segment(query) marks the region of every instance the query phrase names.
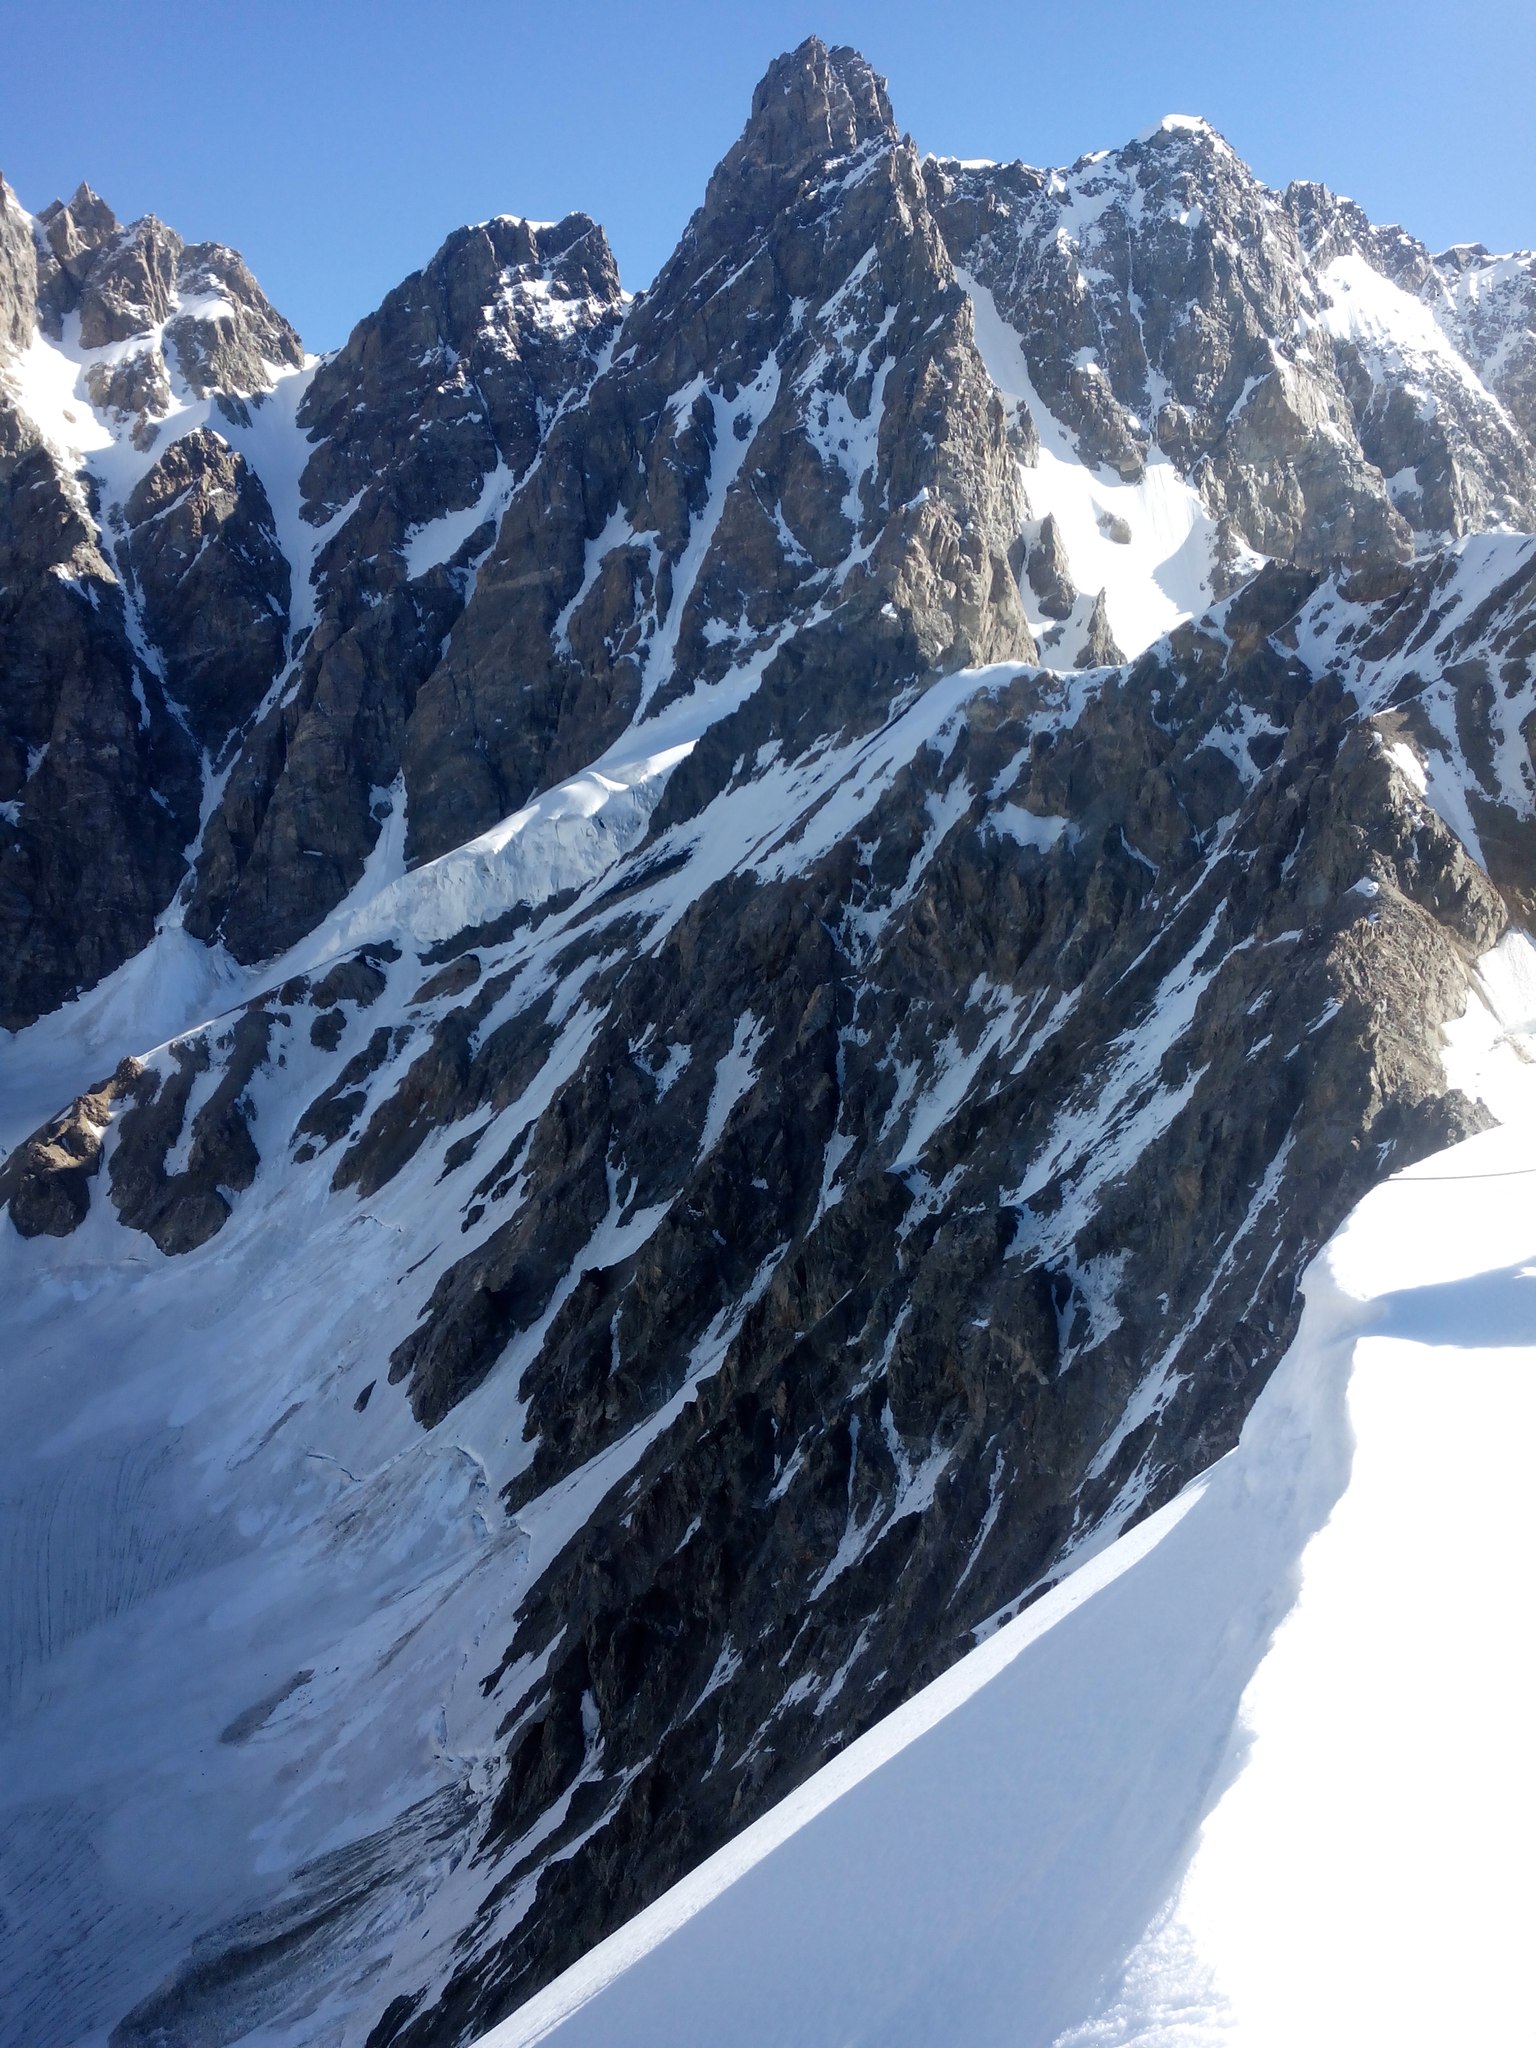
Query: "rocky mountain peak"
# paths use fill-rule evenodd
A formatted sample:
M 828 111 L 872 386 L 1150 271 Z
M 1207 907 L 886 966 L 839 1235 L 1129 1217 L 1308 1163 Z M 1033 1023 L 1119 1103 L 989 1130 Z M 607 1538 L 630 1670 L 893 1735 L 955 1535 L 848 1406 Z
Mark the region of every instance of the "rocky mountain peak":
M 53 201 L 34 224 L 37 324 L 57 344 L 71 315 L 79 317 L 72 345 L 84 353 L 115 351 L 88 367 L 92 402 L 123 417 L 137 415 L 142 425 L 168 411 L 174 368 L 195 398 L 217 393 L 239 400 L 268 388 L 274 367 L 299 367 L 303 350 L 291 325 L 272 307 L 237 251 L 215 242 L 189 243 L 152 213 L 123 227 L 106 201 L 83 182 L 68 202 Z
M 1180 113 L 1168 113 L 1139 133 L 1127 148 L 1134 149 L 1177 147 L 1205 147 L 1235 155 L 1226 139 L 1203 116 Z
M 1536 287 L 1518 259 L 1464 253 L 1443 262 L 1399 226 L 1375 226 L 1358 206 L 1316 183 L 1269 191 L 1213 127 L 1194 116 L 1169 116 L 1119 150 L 1092 153 L 1062 171 L 929 161 L 930 192 L 955 264 L 1019 339 L 1041 427 L 1065 430 L 1076 459 L 1134 484 L 1161 458 L 1181 472 L 1218 528 L 1209 588 L 1227 587 L 1250 572 L 1254 552 L 1312 564 L 1409 554 L 1416 544 L 1495 526 L 1526 528 L 1536 516 L 1536 472 L 1528 416 L 1536 359 L 1530 340 Z M 1073 561 L 1072 581 L 1090 589 L 1082 561 Z M 1007 376 L 1007 341 L 993 374 Z
M 83 180 L 67 203 L 56 199 L 37 216 L 39 229 L 56 261 L 67 268 L 88 256 L 118 233 L 119 223 L 111 207 Z
M 700 688 L 741 694 L 739 719 L 721 719 L 668 791 L 669 803 L 705 801 L 738 758 L 773 742 L 788 748 L 847 720 L 879 720 L 894 696 L 937 668 L 1034 651 L 1008 560 L 1022 505 L 999 404 L 975 349 L 972 322 L 926 196 L 916 152 L 896 136 L 881 83 L 860 57 L 812 41 L 774 66 L 755 97 L 753 116 L 655 284 L 631 309 L 604 373 L 552 428 L 538 469 L 513 497 L 468 614 L 414 710 L 404 755 L 412 858 L 442 854 L 595 758 L 638 718 L 654 719 Z
M 763 220 L 771 208 L 792 196 L 811 170 L 875 144 L 894 142 L 898 137 L 884 81 L 857 51 L 843 46 L 829 48 L 814 35 L 773 63 L 755 90 L 748 125 L 709 180 L 704 216 Z
M 390 475 L 397 494 L 407 472 L 421 477 L 400 505 L 399 529 L 386 544 L 398 544 L 409 520 L 423 521 L 473 495 L 499 457 L 517 474 L 531 461 L 541 428 L 567 389 L 563 356 L 598 344 L 615 327 L 624 303 L 617 267 L 603 230 L 584 213 L 575 213 L 552 225 L 505 214 L 454 231 L 427 264 L 396 287 L 318 370 L 305 396 L 301 422 L 319 444 L 304 473 L 306 516 L 317 522 Z M 447 426 L 474 428 L 464 460 L 453 459 L 457 442 L 441 438 Z M 489 391 L 485 380 L 520 388 Z M 431 439 L 422 431 L 426 417 L 434 423 Z
M 296 333 L 269 303 L 237 252 L 219 243 L 189 243 L 152 214 L 125 226 L 87 184 L 34 218 L 3 188 L 0 195 L 0 648 L 0 1022 L 12 1027 L 107 974 L 147 943 L 185 870 L 211 757 L 225 762 L 286 653 L 292 575 L 262 478 L 233 440 L 252 425 L 253 405 L 305 362 Z
M 1173 113 L 1146 127 L 1121 148 L 1097 153 L 1103 160 L 1124 166 L 1139 166 L 1142 178 L 1187 167 L 1204 180 L 1234 179 L 1246 186 L 1259 184 L 1253 172 L 1228 139 L 1210 122 L 1198 115 Z
M 179 237 L 152 214 L 123 227 L 105 201 L 83 184 L 68 204 L 56 201 L 38 217 L 40 272 L 39 313 L 44 330 L 57 340 L 70 313 L 80 315 L 80 346 L 89 351 L 129 340 L 140 331 L 160 324 L 167 316 L 182 244 Z
M 954 262 L 1003 329 L 994 376 L 1024 378 L 1034 395 L 1027 408 L 1043 433 L 1064 437 L 1068 458 L 1139 489 L 1152 463 L 1170 462 L 1197 494 L 1189 517 L 1216 522 L 1215 555 L 1205 588 L 1229 587 L 1249 571 L 1253 552 L 1321 565 L 1332 559 L 1408 553 L 1411 537 L 1361 448 L 1332 361 L 1307 343 L 1318 300 L 1294 226 L 1278 202 L 1207 124 L 1167 120 L 1121 150 L 1087 156 L 1061 171 L 931 160 L 925 165 L 931 198 Z M 1072 572 L 1079 588 L 1091 587 L 1079 561 Z
M 404 727 L 467 599 L 510 498 L 561 412 L 589 382 L 626 302 L 606 235 L 585 213 L 550 224 L 506 214 L 462 228 L 355 327 L 344 347 L 314 370 L 296 421 L 312 448 L 300 479 L 299 518 L 320 540 L 311 578 L 314 629 L 294 646 L 294 667 L 284 701 L 268 705 L 207 828 L 187 913 L 187 928 L 248 958 L 271 952 L 309 931 L 357 882 L 386 808 L 378 795 L 396 781 Z

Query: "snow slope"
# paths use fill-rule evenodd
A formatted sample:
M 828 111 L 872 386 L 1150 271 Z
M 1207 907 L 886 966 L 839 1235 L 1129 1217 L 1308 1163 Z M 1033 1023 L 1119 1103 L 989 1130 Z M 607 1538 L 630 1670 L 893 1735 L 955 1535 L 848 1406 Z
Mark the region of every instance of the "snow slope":
M 1525 1500 L 1527 1449 L 1536 1418 L 1536 1076 L 1527 1043 L 1535 948 L 1511 937 L 1484 963 L 1480 995 L 1447 1048 L 1447 1072 L 1513 1120 L 1385 1183 L 1364 1201 L 1310 1271 L 1302 1328 L 1231 1455 L 1164 1509 L 1064 1581 L 483 2040 L 482 2048 L 741 2044 L 1089 2048 L 1405 2044 L 1528 2039 L 1527 1937 L 1536 1898 L 1528 1851 L 1536 1815 L 1529 1723 L 1531 1533 Z

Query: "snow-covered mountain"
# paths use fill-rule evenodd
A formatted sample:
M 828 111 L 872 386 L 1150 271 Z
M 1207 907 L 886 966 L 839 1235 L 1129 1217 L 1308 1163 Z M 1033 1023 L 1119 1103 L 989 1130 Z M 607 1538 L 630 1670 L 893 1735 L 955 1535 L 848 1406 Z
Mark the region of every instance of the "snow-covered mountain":
M 1519 2038 L 1529 2004 L 1521 1934 L 1534 1904 L 1526 1851 L 1536 1810 L 1527 1721 L 1529 1540 L 1524 1469 L 1536 1384 L 1536 1218 L 1510 1191 L 1536 1173 L 1536 1106 L 1527 1040 L 1536 1009 L 1536 950 L 1516 935 L 1489 957 L 1471 1029 L 1453 1034 L 1450 1069 L 1493 1095 L 1508 1122 L 1377 1188 L 1309 1271 L 1301 1327 L 1227 1458 L 982 1643 L 484 2039 L 484 2048 L 592 2044 L 687 2048 L 832 2040 L 920 2048 L 936 2040 L 1090 2048 L 1315 2042 L 1321 2048 Z M 1478 1531 L 1471 1557 L 1446 1540 L 1446 1525 Z M 1434 1515 L 1425 1514 L 1425 1474 L 1436 1474 Z
M 1062 172 L 919 158 L 862 57 L 812 41 L 775 64 L 662 275 L 632 300 L 587 217 L 462 228 L 325 361 L 309 359 L 233 253 L 115 218 L 87 188 L 32 220 L 0 184 L 0 1162 L 4 1291 L 0 2012 L 30 2042 L 460 2042 L 502 2019 L 907 1702 L 1028 1637 L 1039 1670 L 1045 1599 L 1095 1615 L 1209 1523 L 1222 1488 L 1290 1483 L 1250 1450 L 1303 1368 L 1300 1276 L 1376 1183 L 1504 1116 L 1499 1074 L 1455 1058 L 1529 922 L 1536 885 L 1534 259 L 1426 251 L 1315 186 L 1268 193 L 1205 124 L 1180 117 Z M 1221 1744 L 1312 1521 L 1222 1580 L 1240 1636 L 1198 1740 Z

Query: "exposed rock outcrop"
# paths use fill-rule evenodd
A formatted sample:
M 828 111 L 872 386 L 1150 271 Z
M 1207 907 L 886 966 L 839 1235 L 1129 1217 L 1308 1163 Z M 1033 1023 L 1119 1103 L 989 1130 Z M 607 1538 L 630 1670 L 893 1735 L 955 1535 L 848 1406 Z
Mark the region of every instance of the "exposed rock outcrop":
M 1125 659 L 1114 639 L 1107 612 L 1105 593 L 1102 589 L 1095 599 L 1083 645 L 1076 659 L 1075 665 L 1078 669 L 1117 666 Z
M 24 349 L 30 341 L 36 316 L 37 264 L 30 222 L 4 178 L 0 174 L 0 348 Z
M 1075 437 L 1083 460 L 1136 480 L 1156 448 L 1197 484 L 1223 529 L 1229 563 L 1249 549 L 1317 566 L 1332 558 L 1407 552 L 1408 533 L 1359 443 L 1349 405 L 1330 358 L 1307 343 L 1320 307 L 1292 218 L 1204 123 L 1166 122 L 1118 152 L 1100 153 L 1057 173 L 1015 165 L 969 167 L 941 160 L 927 165 L 929 191 L 956 261 L 990 293 L 999 312 L 1019 336 L 1039 398 Z
M 103 1141 L 110 1125 L 113 1101 L 133 1082 L 137 1064 L 125 1060 L 117 1075 L 74 1100 L 70 1107 L 0 1162 L 0 1199 L 22 1237 L 67 1236 L 84 1220 L 90 1201 L 89 1183 L 100 1171 Z
M 878 723 L 895 693 L 936 668 L 1031 650 L 1008 558 L 1022 506 L 998 401 L 974 348 L 970 315 L 929 208 L 916 151 L 895 132 L 879 81 L 856 54 L 809 43 L 770 69 L 744 134 L 722 162 L 674 257 L 628 315 L 612 364 L 552 428 L 541 463 L 513 498 L 470 609 L 413 714 L 405 756 L 412 852 L 428 857 L 473 835 L 598 755 L 640 712 L 657 713 L 698 682 L 719 683 L 732 669 L 760 677 L 754 746 L 775 731 L 789 747 L 852 722 Z M 753 733 L 751 719 L 711 741 L 690 766 L 689 787 L 726 773 Z
M 1077 592 L 1071 576 L 1070 566 L 1056 517 L 1048 513 L 1042 522 L 1038 536 L 1029 546 L 1026 559 L 1026 574 L 1045 617 L 1060 621 L 1069 617 L 1076 602 Z
M 207 428 L 179 437 L 135 488 L 124 508 L 128 531 L 123 554 L 141 600 L 143 628 L 162 656 L 162 680 L 198 742 L 216 761 L 257 709 L 282 664 L 286 648 L 291 583 L 289 565 L 279 545 L 267 494 L 253 469 L 221 437 Z
M 304 397 L 298 426 L 317 442 L 301 476 L 302 520 L 326 537 L 315 561 L 314 626 L 299 648 L 291 684 L 251 733 L 205 836 L 187 918 L 188 929 L 248 960 L 270 956 L 310 931 L 358 880 L 387 810 L 381 798 L 400 774 L 405 736 L 418 693 L 438 664 L 514 486 L 532 466 L 545 434 L 588 381 L 622 314 L 618 276 L 602 231 L 582 214 L 547 227 L 504 216 L 454 234 L 424 270 L 404 282 L 317 372 Z
M 145 945 L 183 870 L 183 850 L 196 828 L 200 780 L 194 747 L 134 647 L 122 586 L 102 547 L 87 492 L 7 395 L 0 381 L 0 1029 L 16 1029 L 97 980 Z
M 237 253 L 216 243 L 188 244 L 152 215 L 121 228 L 107 203 L 83 183 L 68 203 L 55 201 L 37 217 L 38 313 L 43 332 L 59 341 L 68 315 L 79 315 L 78 346 L 86 353 L 135 342 L 138 346 L 86 367 L 90 400 L 105 411 L 135 416 L 140 436 L 149 436 L 156 417 L 170 408 L 172 370 L 198 398 L 217 394 L 232 403 L 269 387 L 275 369 L 300 366 L 304 357 L 296 334 L 267 301 Z

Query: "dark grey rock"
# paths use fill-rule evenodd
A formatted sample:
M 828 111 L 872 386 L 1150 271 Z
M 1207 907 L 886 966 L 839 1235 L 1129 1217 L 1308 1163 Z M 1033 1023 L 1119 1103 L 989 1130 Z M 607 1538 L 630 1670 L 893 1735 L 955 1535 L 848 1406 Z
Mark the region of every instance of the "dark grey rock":
M 10 187 L 0 174 L 0 348 L 24 348 L 30 340 L 35 325 L 37 294 L 37 263 L 31 225 Z
M 163 653 L 165 683 L 199 743 L 217 760 L 258 707 L 285 660 L 291 573 L 277 540 L 270 506 L 260 480 L 217 433 L 204 429 L 178 438 L 136 487 L 125 507 L 128 531 L 123 557 L 141 597 L 145 630 Z
M 357 881 L 381 827 L 375 796 L 400 774 L 407 723 L 471 589 L 475 567 L 493 542 L 505 495 L 533 463 L 546 431 L 584 386 L 619 319 L 623 297 L 606 239 L 585 215 L 542 228 L 505 216 L 455 233 L 423 271 L 406 280 L 320 369 L 306 394 L 299 424 L 317 443 L 303 474 L 304 517 L 319 526 L 352 507 L 318 557 L 317 620 L 284 700 L 252 731 L 205 835 L 187 917 L 188 929 L 249 961 L 272 955 L 311 930 Z M 484 524 L 432 566 L 411 575 L 412 534 L 477 502 L 499 476 L 506 481 Z
M 513 498 L 471 606 L 412 715 L 405 756 L 412 855 L 429 858 L 481 830 L 596 756 L 636 713 L 758 654 L 767 658 L 758 709 L 714 736 L 674 787 L 673 802 L 693 800 L 794 702 L 810 735 L 881 718 L 893 695 L 937 668 L 1031 651 L 1008 555 L 1023 511 L 1000 404 L 975 353 L 971 318 L 927 203 L 918 156 L 891 124 L 883 87 L 860 57 L 810 41 L 769 70 L 744 134 L 723 161 L 673 257 L 627 317 L 609 368 L 552 428 L 541 463 Z
M 1095 599 L 1083 645 L 1074 665 L 1080 669 L 1117 666 L 1124 661 L 1124 657 L 1113 636 L 1108 617 L 1105 592 L 1101 590 Z
M 1054 620 L 1064 620 L 1071 614 L 1077 594 L 1058 523 L 1052 514 L 1043 519 L 1037 539 L 1029 544 L 1026 560 L 1026 575 L 1044 616 Z
M 121 584 L 105 554 L 83 489 L 0 394 L 0 803 L 10 807 L 0 815 L 0 1028 L 16 1029 L 102 977 L 146 944 L 184 869 L 183 851 L 196 828 L 200 783 L 195 748 L 132 647 Z

